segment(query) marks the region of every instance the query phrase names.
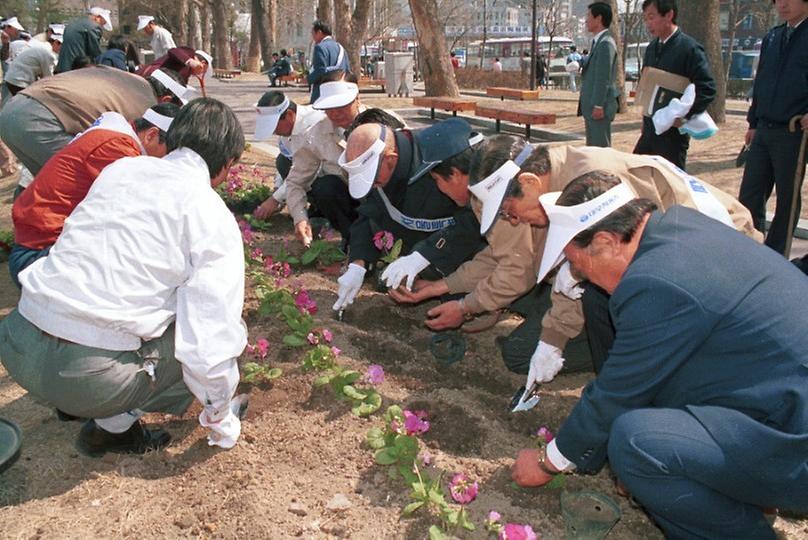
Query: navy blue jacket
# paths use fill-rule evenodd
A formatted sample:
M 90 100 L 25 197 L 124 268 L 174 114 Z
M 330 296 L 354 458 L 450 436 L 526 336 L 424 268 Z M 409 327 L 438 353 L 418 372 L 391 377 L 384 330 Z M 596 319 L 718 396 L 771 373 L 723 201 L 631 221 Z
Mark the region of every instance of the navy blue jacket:
M 76 58 L 83 56 L 87 56 L 94 59 L 102 53 L 100 42 L 102 34 L 102 28 L 96 23 L 92 21 L 86 16 L 77 19 L 69 23 L 64 31 L 63 38 L 64 40 L 59 53 L 59 59 L 56 68 L 56 72 L 63 73 L 71 70 L 72 65 Z
M 752 104 L 748 112 L 747 119 L 751 128 L 756 128 L 759 120 L 785 125 L 794 116 L 808 114 L 808 21 L 804 21 L 794 31 L 787 45 L 783 45 L 787 25 L 780 25 L 770 30 L 763 41 L 757 73 L 754 84 Z
M 613 422 L 624 412 L 644 408 L 686 409 L 706 428 L 729 459 L 745 468 L 749 474 L 735 480 L 738 500 L 768 499 L 781 508 L 808 511 L 808 316 L 805 309 L 808 282 L 803 274 L 779 254 L 732 229 L 693 210 L 675 205 L 665 213 L 653 212 L 644 231 L 637 252 L 610 300 L 609 307 L 616 330 L 616 339 L 601 373 L 586 389 L 556 438 L 559 451 L 585 472 L 598 471 L 606 460 L 608 438 Z
M 119 49 L 109 49 L 96 58 L 96 64 L 109 66 L 126 71 L 128 71 L 128 69 L 125 52 Z
M 348 72 L 350 68 L 347 51 L 344 52 L 342 60 L 338 63 L 341 47 L 331 36 L 328 36 L 314 46 L 312 61 L 312 67 L 307 79 L 308 83 L 312 85 L 311 100 L 312 104 L 319 96 L 319 86 L 322 79 L 326 73 L 338 69 Z
M 695 85 L 696 95 L 694 104 L 686 116 L 688 119 L 705 111 L 716 95 L 716 86 L 703 47 L 693 38 L 679 30 L 663 45 L 657 37 L 649 43 L 644 56 L 644 66 L 657 68 L 667 72 L 686 77 Z M 644 117 L 644 128 L 654 129 L 651 117 Z

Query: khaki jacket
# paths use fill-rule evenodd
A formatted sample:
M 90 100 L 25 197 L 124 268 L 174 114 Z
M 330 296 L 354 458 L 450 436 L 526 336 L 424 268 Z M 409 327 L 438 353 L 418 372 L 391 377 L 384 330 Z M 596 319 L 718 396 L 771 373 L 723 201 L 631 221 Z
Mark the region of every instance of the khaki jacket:
M 607 148 L 560 146 L 549 149 L 551 168 L 551 186 L 566 185 L 582 174 L 596 170 L 604 170 L 615 174 L 628 183 L 639 197 L 650 199 L 664 211 L 677 204 L 696 209 L 695 203 L 682 178 L 669 168 L 649 156 L 630 154 Z M 563 295 L 554 293 L 551 298 L 552 304 L 542 321 L 542 341 L 563 349 L 569 339 L 578 335 L 583 328 L 584 320 L 580 301 L 573 300 Z M 762 234 L 754 228 L 750 212 L 730 195 L 702 181 L 704 185 L 727 209 L 737 230 L 759 242 L 763 240 Z

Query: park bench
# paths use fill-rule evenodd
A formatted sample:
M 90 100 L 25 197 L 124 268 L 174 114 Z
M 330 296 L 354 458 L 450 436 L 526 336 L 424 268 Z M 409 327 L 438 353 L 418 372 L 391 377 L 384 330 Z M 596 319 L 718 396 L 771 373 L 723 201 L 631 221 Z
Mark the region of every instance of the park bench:
M 241 74 L 241 69 L 226 70 L 228 69 L 216 69 L 215 67 L 213 75 L 215 78 L 222 79 L 233 79 Z
M 372 87 L 376 86 L 380 87 L 382 92 L 384 92 L 386 83 L 385 79 L 374 79 L 367 77 L 360 77 L 357 84 L 360 89 Z
M 539 100 L 539 89 L 533 90 L 512 88 L 506 87 L 486 87 L 486 96 L 499 97 L 503 102 L 506 97 L 509 98 L 521 100 Z
M 495 119 L 496 123 L 496 132 L 500 132 L 502 120 L 520 124 L 526 125 L 525 134 L 526 139 L 530 139 L 532 125 L 554 124 L 556 121 L 556 114 L 524 110 L 505 106 L 483 105 L 477 105 L 475 109 L 476 116 Z
M 435 96 L 431 97 L 423 96 L 413 98 L 413 104 L 417 106 L 430 108 L 431 112 L 430 116 L 433 120 L 435 117 L 435 109 L 439 109 L 447 111 L 451 111 L 453 116 L 457 116 L 457 111 L 474 111 L 477 102 L 473 99 L 463 98 L 455 98 L 443 96 Z
M 277 78 L 278 83 L 283 86 L 287 86 L 291 83 L 296 84 L 301 83 L 304 77 L 298 73 L 291 73 L 288 75 L 282 75 Z

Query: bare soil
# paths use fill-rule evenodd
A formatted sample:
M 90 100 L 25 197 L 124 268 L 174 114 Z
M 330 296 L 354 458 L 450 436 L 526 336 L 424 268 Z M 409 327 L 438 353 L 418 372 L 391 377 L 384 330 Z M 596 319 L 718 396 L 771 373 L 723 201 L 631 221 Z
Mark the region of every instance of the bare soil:
M 169 449 L 143 456 L 112 456 L 94 460 L 80 455 L 72 445 L 80 424 L 59 422 L 49 406 L 34 401 L 0 369 L 0 416 L 16 420 L 25 432 L 21 460 L 0 477 L 0 538 L 168 538 L 183 537 L 228 538 L 425 538 L 434 519 L 418 514 L 410 520 L 399 517 L 408 495 L 400 480 L 389 480 L 385 468 L 376 465 L 363 440 L 368 429 L 382 424 L 378 414 L 368 419 L 357 418 L 326 389 L 312 389 L 313 375 L 301 372 L 298 351 L 280 345 L 283 329 L 274 321 L 255 314 L 257 303 L 250 289 L 244 315 L 250 329 L 250 341 L 266 336 L 271 342 L 270 360 L 284 371 L 281 379 L 249 388 L 252 397 L 239 444 L 229 452 L 209 448 L 197 423 L 198 405 L 181 418 L 150 415 L 147 421 L 162 424 L 175 436 Z M 493 339 L 510 331 L 519 320 L 508 315 L 490 331 L 466 337 L 469 345 L 464 361 L 445 368 L 433 360 L 426 347 L 431 334 L 422 323 L 430 304 L 402 309 L 366 285 L 344 323 L 333 320 L 330 307 L 335 298 L 336 279 L 311 270 L 297 273 L 318 304 L 317 323 L 332 330 L 345 362 L 360 369 L 371 363 L 382 364 L 388 376 L 380 388 L 385 407 L 394 403 L 428 411 L 433 427 L 422 439 L 434 459 L 433 470 L 464 471 L 480 482 L 479 496 L 468 508 L 478 531 L 460 537 L 486 538 L 481 525 L 490 509 L 499 511 L 507 521 L 528 523 L 545 539 L 565 536 L 558 489 L 519 489 L 511 483 L 509 467 L 518 449 L 533 444 L 529 435 L 544 423 L 557 430 L 592 374 L 563 375 L 543 388 L 541 403 L 534 412 L 514 414 L 507 411 L 508 400 L 524 378 L 506 372 Z M 733 117 L 716 140 L 695 144 L 691 156 L 694 172 L 717 184 L 737 189 L 740 171 L 728 167 L 740 145 L 741 122 Z M 662 538 L 661 534 L 645 514 L 617 495 L 607 470 L 593 477 L 569 476 L 565 490 L 596 489 L 617 500 L 624 516 L 612 531 L 610 538 Z M 273 217 L 270 232 L 258 234 L 258 243 L 271 254 L 293 235 L 288 215 Z M 5 264 L 0 265 L 0 317 L 8 313 L 18 301 Z M 538 105 L 563 114 L 557 128 L 582 130 L 571 103 L 546 101 Z M 627 117 L 616 125 L 616 147 L 629 150 L 637 134 L 638 119 Z M 808 520 L 778 519 L 775 526 L 783 538 L 808 537 Z M 13 178 L 0 179 L 0 227 L 8 229 Z M 251 150 L 242 162 L 272 169 L 272 159 Z M 338 512 L 325 508 L 337 493 L 348 497 L 351 507 Z M 366 103 L 402 107 L 408 100 L 368 97 Z

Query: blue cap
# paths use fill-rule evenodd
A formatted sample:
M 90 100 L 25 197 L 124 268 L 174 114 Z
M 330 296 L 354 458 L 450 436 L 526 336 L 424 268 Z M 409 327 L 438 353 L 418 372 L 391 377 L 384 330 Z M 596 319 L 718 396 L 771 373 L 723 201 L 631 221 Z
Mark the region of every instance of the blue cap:
M 421 163 L 416 172 L 410 179 L 410 183 L 415 181 L 442 162 L 466 150 L 483 140 L 483 136 L 472 131 L 471 127 L 467 121 L 459 118 L 451 118 L 422 129 L 413 131 L 413 135 L 421 157 Z

